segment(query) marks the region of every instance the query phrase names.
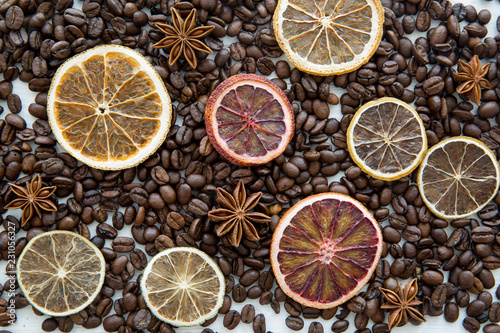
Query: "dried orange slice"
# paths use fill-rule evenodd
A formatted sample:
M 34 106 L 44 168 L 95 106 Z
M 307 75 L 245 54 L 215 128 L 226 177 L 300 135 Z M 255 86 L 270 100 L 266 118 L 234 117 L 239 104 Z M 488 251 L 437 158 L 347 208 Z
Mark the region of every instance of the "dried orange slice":
M 200 324 L 216 315 L 222 304 L 225 292 L 224 276 L 218 265 L 205 253 L 195 248 L 189 247 L 178 247 L 165 250 L 157 254 L 148 264 L 144 271 L 141 281 L 141 290 L 147 305 L 155 316 L 161 320 L 176 326 L 190 326 Z
M 316 308 L 330 308 L 342 304 L 355 295 L 369 280 L 378 263 L 382 249 L 382 235 L 378 223 L 361 203 L 347 196 L 336 193 L 324 193 L 311 196 L 295 204 L 281 219 L 273 235 L 271 247 L 271 264 L 279 286 L 289 296 L 303 305 Z
M 383 34 L 384 10 L 379 0 L 279 0 L 273 19 L 273 25 L 277 41 L 287 57 L 296 67 L 307 73 L 318 75 L 336 75 L 351 72 L 368 62 L 379 46 Z
M 99 293 L 104 282 L 105 274 L 105 260 L 100 250 L 88 240 L 80 235 L 67 231 L 50 231 L 35 236 L 26 246 L 20 256 L 17 265 L 17 277 L 19 285 L 25 297 L 36 309 L 47 315 L 54 316 L 67 316 L 79 312 L 92 303 Z
M 87 50 L 63 63 L 53 78 L 48 96 L 47 108 L 49 121 L 56 138 L 63 148 L 80 161 L 98 169 L 113 170 L 125 169 L 137 165 L 149 157 L 163 142 L 170 128 L 172 113 L 170 98 L 161 78 L 149 62 L 140 54 L 132 49 L 115 45 L 104 45 Z
M 467 217 L 477 212 L 490 202 L 497 193 L 500 182 L 500 169 L 494 153 L 482 142 L 469 137 L 459 136 L 444 140 L 435 145 L 429 150 L 422 163 L 418 172 L 417 182 L 422 199 L 428 208 L 437 216 L 444 219 L 459 219 Z
M 352 119 L 346 134 L 348 149 L 353 160 L 362 170 L 373 177 L 387 181 L 399 179 L 411 173 L 421 162 L 427 150 L 427 139 L 423 122 L 417 112 L 409 105 L 399 100 L 392 98 L 382 98 L 363 105 L 356 113 Z
M 294 116 L 292 107 L 286 96 L 278 86 L 268 79 L 252 74 L 240 74 L 231 77 L 220 84 L 211 95 L 205 108 L 205 120 L 207 133 L 212 144 L 218 152 L 230 162 L 239 165 L 257 165 L 264 164 L 274 159 L 284 151 L 294 134 Z

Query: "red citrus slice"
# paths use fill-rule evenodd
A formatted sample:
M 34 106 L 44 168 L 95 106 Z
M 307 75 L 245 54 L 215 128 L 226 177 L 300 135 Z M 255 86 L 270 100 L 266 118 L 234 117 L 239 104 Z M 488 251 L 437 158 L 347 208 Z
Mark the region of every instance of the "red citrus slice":
M 280 88 L 270 80 L 251 74 L 240 74 L 231 77 L 220 84 L 211 95 L 205 108 L 205 118 L 207 133 L 212 144 L 218 153 L 234 164 L 247 166 L 264 164 L 280 155 L 285 149 L 293 137 L 294 127 L 294 116 L 292 107 L 286 96 Z
M 342 304 L 355 295 L 367 283 L 376 267 L 382 251 L 382 235 L 378 223 L 361 203 L 347 196 L 336 193 L 322 193 L 307 198 L 297 203 L 283 216 L 274 232 L 271 247 L 271 262 L 274 273 L 280 287 L 289 296 L 303 305 L 316 308 L 330 308 Z

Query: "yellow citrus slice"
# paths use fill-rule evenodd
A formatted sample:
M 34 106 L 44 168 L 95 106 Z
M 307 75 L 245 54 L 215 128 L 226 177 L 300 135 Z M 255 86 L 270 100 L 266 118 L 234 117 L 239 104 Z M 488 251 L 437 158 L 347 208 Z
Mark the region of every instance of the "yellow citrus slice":
M 20 256 L 17 265 L 17 277 L 19 285 L 25 297 L 36 309 L 47 315 L 54 316 L 66 316 L 77 313 L 92 303 L 100 291 L 105 279 L 105 260 L 100 250 L 87 239 L 75 233 L 67 231 L 50 231 L 35 236 L 26 246 Z
M 477 212 L 490 202 L 497 193 L 500 182 L 500 169 L 494 153 L 482 142 L 469 137 L 459 136 L 444 140 L 435 145 L 429 150 L 422 163 L 418 172 L 417 182 L 422 199 L 428 208 L 437 216 L 444 219 L 461 219 Z
M 272 20 L 277 41 L 287 57 L 296 67 L 307 73 L 318 75 L 337 75 L 353 71 L 368 62 L 379 46 L 383 33 L 384 11 L 379 0 L 279 0 Z
M 367 283 L 377 266 L 381 254 L 383 241 L 381 231 L 377 222 L 367 209 L 359 202 L 347 196 L 336 193 L 322 193 L 303 199 L 287 211 L 280 221 L 273 234 L 270 257 L 274 274 L 281 289 L 289 296 L 303 305 L 316 308 L 330 308 L 340 305 L 355 295 Z
M 384 98 L 364 104 L 356 113 L 352 119 L 347 132 L 347 141 L 348 149 L 353 160 L 362 170 L 373 177 L 387 181 L 396 180 L 409 174 L 418 167 L 427 150 L 427 139 L 423 122 L 416 111 L 409 105 L 399 100 L 392 98 Z
M 53 78 L 49 92 L 47 109 L 49 121 L 56 138 L 63 148 L 79 160 L 95 168 L 109 170 L 116 170 L 128 168 L 137 165 L 149 157 L 163 142 L 170 128 L 172 113 L 170 98 L 161 78 L 150 63 L 140 54 L 132 49 L 115 45 L 105 45 L 90 49 L 68 60 L 60 66 Z
M 148 264 L 144 271 L 141 281 L 141 289 L 145 300 L 152 313 L 161 320 L 176 326 L 190 326 L 200 324 L 216 315 L 222 304 L 225 292 L 224 276 L 217 264 L 205 253 L 197 249 L 189 247 L 178 247 L 165 250 L 157 254 Z

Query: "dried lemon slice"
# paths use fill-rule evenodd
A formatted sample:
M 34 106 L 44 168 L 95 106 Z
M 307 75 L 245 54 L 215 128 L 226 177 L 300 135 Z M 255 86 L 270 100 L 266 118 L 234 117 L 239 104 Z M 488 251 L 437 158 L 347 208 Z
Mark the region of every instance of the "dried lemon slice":
M 373 177 L 387 181 L 399 179 L 411 173 L 421 162 L 427 150 L 427 139 L 423 122 L 417 112 L 409 105 L 399 100 L 392 98 L 383 98 L 363 105 L 356 113 L 352 119 L 346 134 L 349 152 L 354 162 L 365 172 Z
M 176 326 L 190 326 L 200 324 L 216 315 L 223 302 L 225 286 L 223 273 L 214 261 L 205 253 L 197 249 L 189 247 L 178 247 L 165 250 L 157 254 L 148 264 L 144 271 L 141 281 L 141 290 L 147 305 L 155 316 L 161 320 Z
M 136 165 L 148 158 L 163 142 L 170 128 L 172 113 L 170 98 L 161 78 L 150 63 L 140 54 L 132 49 L 115 45 L 105 45 L 90 49 L 66 61 L 56 72 L 49 91 L 47 108 L 49 121 L 56 138 L 63 148 L 79 160 L 95 168 L 109 170 L 125 169 Z
M 461 219 L 476 213 L 492 200 L 498 190 L 500 182 L 500 169 L 494 153 L 482 142 L 466 136 L 459 136 L 444 140 L 435 145 L 430 149 L 422 162 L 418 173 L 417 182 L 422 199 L 428 208 L 437 216 L 444 219 Z
M 273 19 L 273 23 L 276 39 L 287 57 L 296 67 L 305 72 L 317 75 L 337 75 L 353 71 L 368 62 L 379 46 L 383 33 L 384 11 L 379 0 L 279 0 Z
M 17 265 L 17 277 L 21 290 L 29 302 L 38 310 L 47 315 L 54 316 L 67 316 L 79 312 L 92 303 L 99 293 L 104 282 L 105 274 L 105 260 L 100 250 L 88 240 L 80 235 L 67 231 L 50 231 L 35 236 L 26 246 L 20 256 Z

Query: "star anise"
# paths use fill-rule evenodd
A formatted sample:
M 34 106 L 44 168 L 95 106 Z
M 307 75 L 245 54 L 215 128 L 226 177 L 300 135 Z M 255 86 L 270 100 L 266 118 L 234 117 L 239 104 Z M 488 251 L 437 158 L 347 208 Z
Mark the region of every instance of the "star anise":
M 259 212 L 250 212 L 250 210 L 256 207 L 262 195 L 262 192 L 254 193 L 248 198 L 247 197 L 243 181 L 240 180 L 232 195 L 228 192 L 221 188 L 217 188 L 217 201 L 221 208 L 212 210 L 208 213 L 209 219 L 219 223 L 216 228 L 216 232 L 218 236 L 222 236 L 228 234 L 228 238 L 231 245 L 238 248 L 243 234 L 248 240 L 255 241 L 259 241 L 259 236 L 257 231 L 252 222 L 257 223 L 269 223 L 271 220 L 269 216 Z
M 481 66 L 478 56 L 475 54 L 467 64 L 460 59 L 458 63 L 458 72 L 453 75 L 455 80 L 462 83 L 457 87 L 456 91 L 460 94 L 464 94 L 472 101 L 478 105 L 480 105 L 481 92 L 481 88 L 489 89 L 492 88 L 490 83 L 483 77 L 487 74 L 490 64 L 490 63 Z
M 39 217 L 43 216 L 41 210 L 48 211 L 57 211 L 57 208 L 53 202 L 49 199 L 56 189 L 56 186 L 42 187 L 42 179 L 38 173 L 32 180 L 30 184 L 27 180 L 26 185 L 26 189 L 20 186 L 13 184 L 9 184 L 12 190 L 18 197 L 5 206 L 5 208 L 12 209 L 22 209 L 22 227 L 30 220 L 35 210 Z
M 197 20 L 196 9 L 193 8 L 184 22 L 176 8 L 171 9 L 172 15 L 173 27 L 165 24 L 156 23 L 156 27 L 167 36 L 152 46 L 155 48 L 167 48 L 172 47 L 170 52 L 169 65 L 172 66 L 179 58 L 183 53 L 185 58 L 193 69 L 197 67 L 197 60 L 195 50 L 210 54 L 212 53 L 211 49 L 199 40 L 211 32 L 215 28 L 212 26 L 204 26 L 196 27 Z
M 391 289 L 379 288 L 387 301 L 380 308 L 391 310 L 388 320 L 389 320 L 389 329 L 396 327 L 400 324 L 403 326 L 408 322 L 408 316 L 410 316 L 416 320 L 424 322 L 426 321 L 424 317 L 414 306 L 420 305 L 423 302 L 414 299 L 418 291 L 417 279 L 414 279 L 406 284 L 403 290 L 401 284 L 399 284 L 395 291 L 389 290 Z

